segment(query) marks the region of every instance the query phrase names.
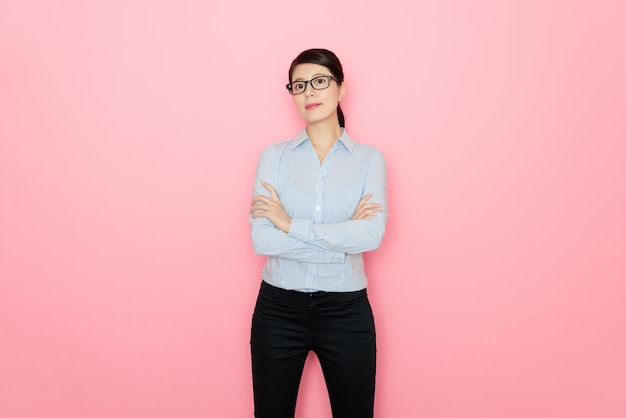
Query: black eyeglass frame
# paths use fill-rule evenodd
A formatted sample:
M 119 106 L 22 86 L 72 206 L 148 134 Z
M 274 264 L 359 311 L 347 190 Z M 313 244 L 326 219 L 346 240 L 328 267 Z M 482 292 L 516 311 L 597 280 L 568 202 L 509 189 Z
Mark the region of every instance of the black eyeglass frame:
M 336 77 L 329 75 L 324 75 L 320 76 L 316 76 L 309 80 L 303 81 L 305 80 L 300 80 L 289 83 L 285 86 L 291 95 L 298 95 L 303 93 L 307 90 L 307 85 L 309 85 L 315 90 L 323 90 L 329 88 L 330 84 L 330 81 L 334 81 L 340 84 L 340 81 Z M 312 82 L 321 78 L 326 78 L 329 82 L 327 86 L 320 88 L 316 88 Z M 299 93 L 293 93 L 293 83 L 304 83 L 305 85 L 303 90 Z

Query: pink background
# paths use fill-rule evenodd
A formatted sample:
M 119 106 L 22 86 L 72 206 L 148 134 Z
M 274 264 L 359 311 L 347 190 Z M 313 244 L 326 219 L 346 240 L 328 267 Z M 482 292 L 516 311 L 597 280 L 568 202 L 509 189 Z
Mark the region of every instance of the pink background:
M 383 150 L 388 163 L 390 219 L 382 248 L 366 257 L 379 338 L 379 367 L 376 406 L 377 417 L 464 418 L 622 418 L 626 416 L 626 6 L 623 1 L 437 1 L 337 2 L 152 0 L 68 1 L 3 0 L 0 4 L 0 418 L 88 418 L 252 417 L 248 329 L 263 261 L 252 252 L 247 215 L 257 157 L 266 144 L 290 138 L 303 127 L 284 87 L 289 62 L 304 48 L 331 48 L 343 59 L 349 91 L 344 106 L 350 135 Z M 330 418 L 326 389 L 315 357 L 306 367 L 298 407 L 299 418 Z

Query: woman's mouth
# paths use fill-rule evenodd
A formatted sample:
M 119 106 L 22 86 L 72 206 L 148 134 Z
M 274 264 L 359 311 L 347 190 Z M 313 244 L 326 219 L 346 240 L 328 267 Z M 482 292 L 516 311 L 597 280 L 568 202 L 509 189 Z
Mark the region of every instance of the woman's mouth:
M 321 105 L 320 103 L 313 103 L 305 106 L 306 111 L 307 110 L 311 110 L 315 109 Z

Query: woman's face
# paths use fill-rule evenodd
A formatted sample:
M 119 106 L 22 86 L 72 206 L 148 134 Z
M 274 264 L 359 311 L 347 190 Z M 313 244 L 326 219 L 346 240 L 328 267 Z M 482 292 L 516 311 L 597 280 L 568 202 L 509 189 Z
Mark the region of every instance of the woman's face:
M 328 121 L 337 121 L 337 106 L 345 94 L 344 84 L 340 85 L 332 79 L 328 88 L 321 90 L 316 90 L 311 87 L 311 83 L 307 83 L 304 93 L 293 95 L 293 100 L 297 110 L 302 117 L 310 124 Z M 319 76 L 333 76 L 328 68 L 319 64 L 304 63 L 296 66 L 293 70 L 291 82 L 302 81 L 307 81 Z

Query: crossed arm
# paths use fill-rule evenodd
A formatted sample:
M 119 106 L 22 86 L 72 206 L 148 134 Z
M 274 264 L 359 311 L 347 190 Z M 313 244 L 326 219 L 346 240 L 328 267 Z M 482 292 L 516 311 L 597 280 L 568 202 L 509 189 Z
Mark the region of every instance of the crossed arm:
M 269 198 L 263 195 L 256 196 L 252 199 L 250 213 L 252 218 L 264 217 L 271 221 L 277 228 L 285 233 L 289 233 L 292 219 L 286 212 L 283 207 L 276 191 L 269 183 L 262 182 L 262 185 L 271 193 Z M 350 220 L 356 220 L 361 219 L 366 220 L 374 218 L 376 214 L 382 212 L 381 203 L 367 203 L 372 196 L 371 192 L 358 202 L 355 213 Z
M 326 223 L 315 222 L 310 219 L 292 219 L 285 210 L 276 191 L 272 185 L 259 179 L 273 178 L 274 163 L 271 152 L 267 151 L 260 161 L 255 188 L 255 195 L 252 200 L 249 214 L 252 226 L 252 239 L 255 251 L 260 254 L 284 258 L 311 263 L 323 263 L 344 262 L 346 254 L 359 253 L 372 250 L 378 247 L 384 233 L 386 217 L 386 187 L 385 164 L 379 152 L 372 158 L 364 188 L 365 196 L 359 201 L 351 219 L 342 222 Z M 377 201 L 371 202 L 374 197 Z

